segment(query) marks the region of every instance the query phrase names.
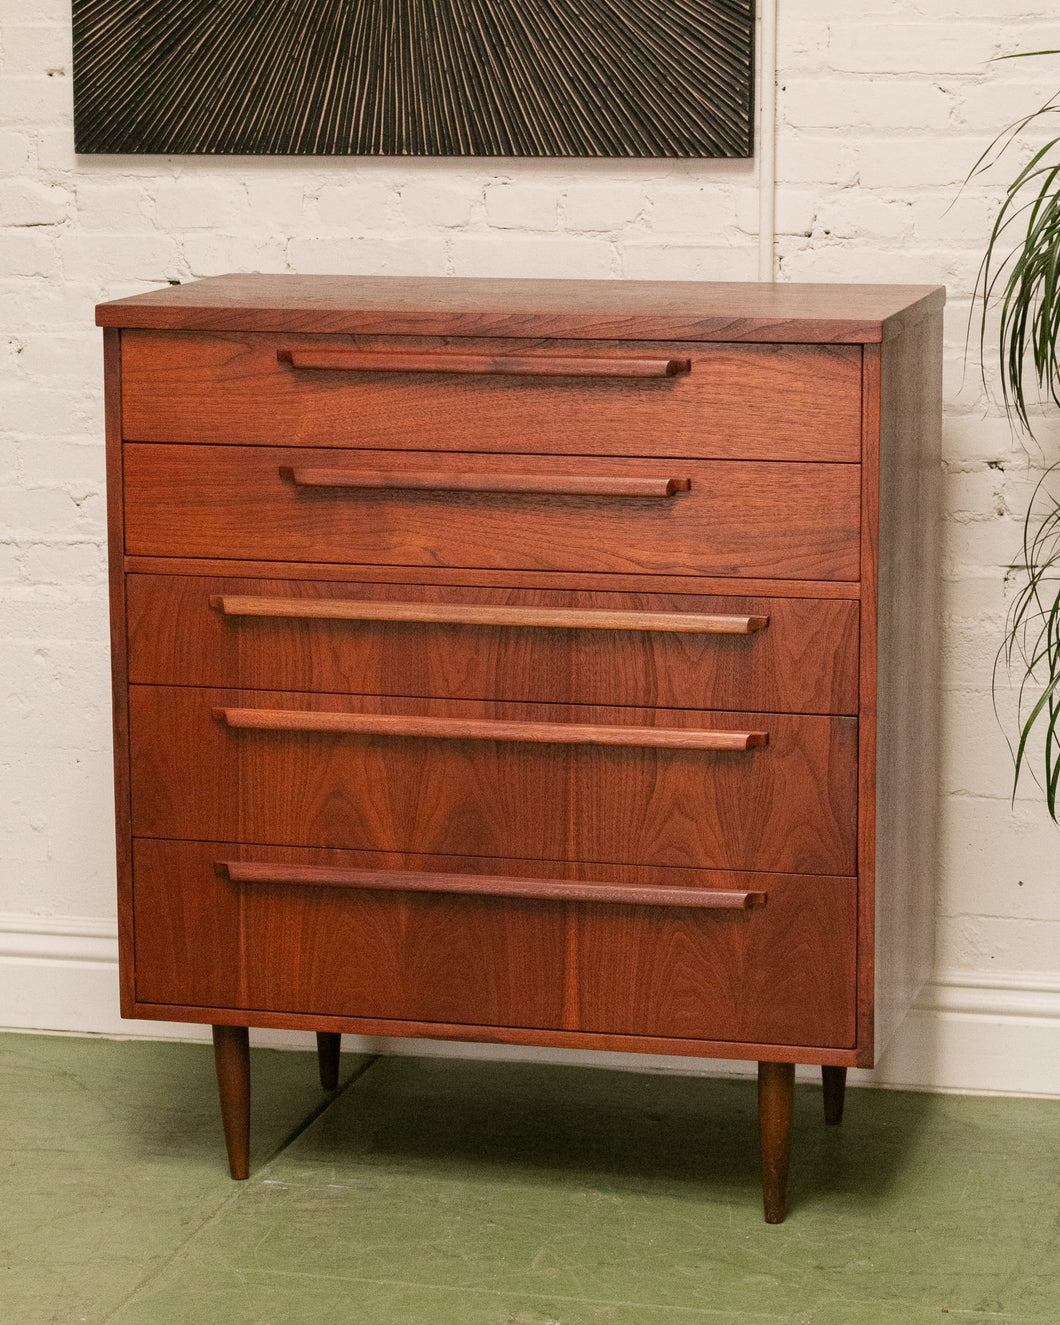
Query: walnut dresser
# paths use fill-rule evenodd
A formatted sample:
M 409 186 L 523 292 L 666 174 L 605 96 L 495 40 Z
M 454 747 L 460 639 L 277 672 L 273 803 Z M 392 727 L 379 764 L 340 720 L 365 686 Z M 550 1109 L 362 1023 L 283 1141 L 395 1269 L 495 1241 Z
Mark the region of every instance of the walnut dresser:
M 930 956 L 933 863 L 935 543 L 942 290 L 913 287 L 244 276 L 215 278 L 99 306 L 106 352 L 123 1015 L 212 1024 L 231 1173 L 248 1174 L 248 1026 L 316 1030 L 323 1085 L 335 1083 L 342 1032 L 757 1060 L 765 1218 L 784 1218 L 794 1063 L 822 1066 L 826 1120 L 839 1121 L 847 1067 L 870 1065 L 916 995 Z

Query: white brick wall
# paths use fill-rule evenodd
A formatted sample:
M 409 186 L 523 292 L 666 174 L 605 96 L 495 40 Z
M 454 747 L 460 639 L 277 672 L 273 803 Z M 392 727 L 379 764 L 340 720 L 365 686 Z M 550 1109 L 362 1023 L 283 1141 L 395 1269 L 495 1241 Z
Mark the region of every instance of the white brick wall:
M 112 914 L 103 544 L 101 383 L 93 303 L 163 282 L 235 270 L 434 274 L 754 279 L 758 239 L 758 162 L 580 162 L 74 157 L 67 0 L 0 0 L 0 687 L 0 912 L 104 918 Z M 1060 45 L 1055 5 L 1036 0 L 869 0 L 855 12 L 837 0 L 779 0 L 775 259 L 779 279 L 939 282 L 950 285 L 946 351 L 943 834 L 939 885 L 940 965 L 968 973 L 1055 971 L 1060 947 L 1060 842 L 1029 786 L 1010 806 L 1010 762 L 990 701 L 991 666 L 1004 614 L 1003 569 L 1018 551 L 1021 513 L 1035 469 L 980 386 L 976 362 L 963 362 L 968 300 L 1003 173 L 959 186 L 996 131 L 1060 87 L 1060 61 L 989 61 L 1004 53 Z M 1060 421 L 1051 421 L 1044 435 L 1060 444 Z

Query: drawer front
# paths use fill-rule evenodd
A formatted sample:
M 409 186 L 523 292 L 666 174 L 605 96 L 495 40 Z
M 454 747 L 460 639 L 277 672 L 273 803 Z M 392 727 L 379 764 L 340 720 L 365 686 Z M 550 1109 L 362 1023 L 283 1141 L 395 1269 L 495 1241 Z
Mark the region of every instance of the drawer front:
M 133 830 L 137 835 L 452 854 L 849 875 L 856 872 L 856 719 L 797 715 L 361 698 L 277 692 L 133 686 L 130 695 Z
M 856 891 L 854 880 L 603 866 L 560 869 L 540 862 L 504 861 L 507 880 L 572 881 L 685 891 L 753 890 L 758 905 L 691 906 L 556 900 L 443 891 L 454 880 L 473 888 L 483 862 L 476 860 L 146 840 L 135 843 L 136 996 L 140 1002 L 472 1025 L 501 1025 L 781 1044 L 844 1046 L 854 1044 Z M 350 884 L 358 873 L 397 871 L 436 891 L 405 891 Z M 234 882 L 219 861 L 265 865 L 269 881 Z M 285 866 L 297 877 L 320 875 L 312 883 L 286 881 Z
M 857 708 L 858 604 L 850 601 L 496 589 L 134 574 L 126 580 L 130 678 L 135 683 L 229 687 L 447 698 L 854 714 Z M 372 619 L 371 612 L 408 612 L 428 618 L 439 610 L 468 616 L 468 623 Z M 527 611 L 582 625 L 519 624 Z M 474 621 L 480 611 L 508 613 L 511 621 L 497 625 Z M 653 622 L 681 629 L 648 629 Z
M 124 447 L 126 551 L 134 555 L 249 559 L 452 567 L 767 577 L 785 579 L 857 580 L 859 571 L 860 465 L 635 459 L 623 458 L 454 454 L 443 457 L 403 452 L 132 444 Z M 571 486 L 612 489 L 631 485 L 660 495 L 568 495 Z M 481 490 L 538 484 L 555 491 Z M 425 482 L 432 490 L 408 491 L 392 484 Z M 670 480 L 690 487 L 663 495 Z
M 505 451 L 853 461 L 860 459 L 861 347 L 846 346 L 489 341 L 400 338 L 183 334 L 133 330 L 123 332 L 123 428 L 128 440 L 486 451 Z M 506 372 L 400 371 L 412 353 L 418 366 L 452 367 L 480 355 L 490 366 L 513 367 L 512 355 L 528 368 L 565 369 L 561 376 Z M 350 355 L 386 355 L 397 371 L 301 368 L 277 356 L 303 354 L 339 363 L 381 363 Z M 579 371 L 599 372 L 610 367 L 688 362 L 690 371 L 662 377 L 578 376 Z

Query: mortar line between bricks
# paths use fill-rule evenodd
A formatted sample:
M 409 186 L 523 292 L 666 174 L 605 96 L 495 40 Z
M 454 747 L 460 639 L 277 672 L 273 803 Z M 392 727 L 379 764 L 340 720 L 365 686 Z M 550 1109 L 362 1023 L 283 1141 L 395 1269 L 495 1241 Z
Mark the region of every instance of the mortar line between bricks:
M 232 1181 L 230 1190 L 210 1213 L 173 1247 L 172 1251 L 156 1269 L 141 1278 L 114 1309 L 101 1319 L 100 1325 L 119 1319 L 120 1314 L 146 1289 L 172 1266 L 196 1238 L 218 1220 L 243 1194 L 245 1187 L 243 1182 Z M 362 1078 L 381 1056 L 377 1054 L 370 1057 L 333 1093 L 306 1116 L 300 1124 L 280 1142 L 254 1172 L 256 1182 L 297 1138 L 301 1135 L 356 1082 Z

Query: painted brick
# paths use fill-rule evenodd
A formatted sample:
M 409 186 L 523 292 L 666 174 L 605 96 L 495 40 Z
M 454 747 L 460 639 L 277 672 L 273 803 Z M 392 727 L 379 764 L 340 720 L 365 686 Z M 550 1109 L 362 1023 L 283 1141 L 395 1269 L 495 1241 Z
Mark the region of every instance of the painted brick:
M 27 24 L 48 24 L 60 26 L 69 32 L 70 12 L 69 5 L 62 0 L 19 0 L 18 9 L 20 19 Z
M 20 76 L 36 73 L 47 75 L 48 71 L 61 70 L 68 76 L 71 63 L 71 36 L 69 28 L 65 25 L 6 22 L 3 31 L 2 52 L 0 56 L 0 75 L 10 71 Z
M 14 487 L 19 479 L 19 463 L 20 453 L 17 443 L 11 439 L 1 439 L 0 444 L 0 485 Z
M 256 236 L 243 232 L 239 234 L 226 234 L 214 231 L 198 231 L 185 234 L 179 246 L 180 257 L 173 274 L 183 277 L 194 278 L 244 271 L 279 272 L 287 270 L 286 242 L 283 238 L 272 236 Z
M 20 545 L 13 540 L 7 539 L 0 535 L 0 583 L 5 584 L 22 580 L 22 567 L 21 563 L 22 551 Z M 3 612 L 3 600 L 0 594 L 0 612 Z
M 664 187 L 650 193 L 650 204 L 646 216 L 648 227 L 655 234 L 671 234 L 703 240 L 714 237 L 738 222 L 733 191 L 703 184 L 698 186 Z M 757 217 L 757 198 L 754 198 L 755 212 Z
M 486 220 L 492 228 L 535 231 L 551 231 L 556 229 L 558 222 L 559 191 L 554 185 L 495 183 L 487 186 L 484 197 Z
M 51 389 L 60 384 L 82 393 L 87 387 L 97 387 L 102 369 L 102 337 L 95 325 L 83 325 L 79 327 L 75 324 L 61 333 L 25 332 L 20 338 L 20 351 L 18 355 L 18 371 Z
M 43 395 L 34 381 L 24 380 L 0 385 L 0 417 L 4 431 L 11 434 L 52 438 L 76 432 L 83 399 L 82 393 L 51 388 Z M 55 482 L 54 472 L 48 481 Z
M 0 303 L 9 326 L 17 327 L 20 333 L 37 330 L 69 332 L 71 327 L 84 327 L 91 324 L 93 305 L 101 298 L 142 291 L 144 284 L 131 284 L 122 289 L 119 282 L 85 284 L 84 272 L 65 267 L 65 280 L 38 281 L 0 277 Z
M 103 548 L 95 543 L 52 544 L 34 543 L 25 547 L 22 558 L 23 578 L 30 583 L 102 583 L 106 575 L 106 560 Z
M 394 186 L 377 181 L 354 178 L 342 185 L 327 185 L 319 189 L 315 202 L 317 220 L 327 228 L 346 233 L 366 230 L 381 230 L 393 222 L 397 213 L 398 195 Z
M 0 489 L 0 529 L 17 532 L 22 531 L 36 535 L 51 533 L 61 536 L 68 533 L 72 522 L 76 517 L 76 504 L 67 493 L 55 488 L 19 488 Z
M 570 231 L 585 231 L 608 232 L 627 229 L 636 223 L 645 213 L 647 204 L 643 188 L 636 185 L 622 185 L 612 186 L 593 184 L 572 186 L 566 192 L 564 204 L 565 228 Z
M 20 587 L 17 592 L 5 591 L 3 606 L 5 638 L 30 639 L 36 642 L 76 640 L 104 645 L 109 637 L 106 592 L 102 587 L 88 588 L 81 583 L 58 585 L 41 585 Z
M 872 140 L 858 159 L 858 180 L 863 187 L 901 188 L 919 190 L 943 190 L 956 192 L 956 187 L 963 183 L 983 152 L 989 145 L 989 139 L 963 136 L 959 146 L 945 137 L 911 136 Z
M 154 191 L 154 211 L 156 226 L 165 230 L 225 229 L 247 222 L 246 194 L 236 178 L 215 182 L 182 176 L 175 180 L 165 180 L 159 183 Z
M 60 252 L 64 272 L 75 279 L 91 272 L 98 278 L 142 282 L 146 285 L 162 285 L 171 277 L 179 274 L 179 249 L 175 237 L 158 233 L 99 233 L 74 231 L 63 235 L 60 240 Z
M 907 128 L 921 130 L 946 128 L 951 115 L 954 98 L 936 83 L 903 78 L 881 79 L 823 79 L 804 77 L 788 78 L 778 97 L 779 107 L 785 123 L 802 128 L 848 129 L 856 124 L 875 131 Z
M 0 234 L 0 277 L 49 277 L 55 273 L 57 262 L 57 248 L 54 232 L 44 227 L 25 227 Z
M 24 445 L 22 451 L 22 481 L 29 487 L 54 485 L 60 486 L 77 498 L 102 492 L 105 485 L 105 453 L 97 433 L 90 441 L 55 441 L 41 437 L 36 445 Z
M 785 279 L 807 281 L 813 280 L 856 282 L 859 275 L 864 275 L 868 262 L 876 282 L 910 284 L 932 284 L 948 283 L 949 265 L 943 266 L 937 253 L 927 250 L 916 252 L 901 248 L 886 248 L 874 241 L 865 250 L 837 239 L 821 245 L 801 249 L 784 258 L 783 267 Z
M 76 212 L 78 225 L 95 230 L 121 231 L 136 230 L 147 231 L 152 224 L 148 216 L 148 192 L 141 183 L 133 181 L 95 179 L 78 180 L 76 190 Z
M 444 240 L 440 236 L 418 235 L 413 238 L 398 240 L 368 236 L 332 239 L 301 237 L 293 238 L 288 245 L 288 261 L 292 270 L 307 273 L 320 273 L 440 275 L 445 274 L 446 253 Z
M 777 144 L 777 180 L 785 185 L 792 184 L 800 186 L 811 183 L 816 187 L 835 185 L 849 186 L 858 182 L 861 164 L 861 153 L 848 136 L 828 136 L 793 129 L 779 136 Z
M 778 235 L 802 235 L 808 238 L 813 228 L 818 208 L 824 199 L 832 196 L 832 191 L 819 188 L 786 186 L 774 197 L 774 227 Z M 757 235 L 759 226 L 759 201 L 757 195 L 748 191 L 741 191 L 737 199 L 737 223 L 746 233 Z
M 67 189 L 58 185 L 51 185 L 24 178 L 17 178 L 6 183 L 0 191 L 0 226 L 42 226 L 58 224 L 66 218 L 71 201 L 71 195 Z
M 79 161 L 74 149 L 72 124 L 68 124 L 58 129 L 43 127 L 36 130 L 34 134 L 36 145 L 36 164 L 41 171 L 50 173 L 71 171 L 78 167 Z
M 961 189 L 950 199 L 934 198 L 913 202 L 913 232 L 916 239 L 926 245 L 930 243 L 942 245 L 955 243 L 974 248 L 977 254 L 982 252 L 984 237 L 988 234 L 998 208 L 997 196 Z
M 955 121 L 975 134 L 997 134 L 1024 115 L 1028 114 L 1042 106 L 1056 93 L 1055 81 L 1045 61 L 1037 62 L 1013 62 L 1021 67 L 1025 80 L 1018 82 L 1006 82 L 992 78 L 989 82 L 962 85 L 955 94 Z
M 250 229 L 267 229 L 273 236 L 278 232 L 286 234 L 305 226 L 307 201 L 305 188 L 301 180 L 283 177 L 276 179 L 262 175 L 240 181 L 244 193 L 245 223 Z
M 945 915 L 973 912 L 1028 921 L 1060 921 L 1060 856 L 1042 835 L 1042 813 L 1037 807 L 1020 804 L 1013 809 L 1006 804 L 972 797 L 952 797 L 947 805 L 941 844 L 940 909 Z
M 5 175 L 21 172 L 28 162 L 30 141 L 25 134 L 12 129 L 0 130 L 0 174 Z
M 618 247 L 625 279 L 702 280 L 738 281 L 755 279 L 756 255 L 748 249 L 688 242 L 643 241 L 625 239 Z
M 906 239 L 911 236 L 914 226 L 914 202 L 907 200 L 897 200 L 852 190 L 822 201 L 817 210 L 814 227 L 835 238 L 856 241 L 867 235 L 872 235 L 874 240 L 886 242 Z
M 5 75 L 0 81 L 0 125 L 19 127 L 26 126 L 64 124 L 72 127 L 72 98 L 69 78 L 37 75 L 29 77 L 9 77 Z
M 473 204 L 478 201 L 481 191 L 476 181 L 458 179 L 451 182 L 432 177 L 410 181 L 400 188 L 400 210 L 407 224 L 413 227 L 431 227 L 457 228 L 468 226 Z
M 834 70 L 894 74 L 921 73 L 936 75 L 943 73 L 963 74 L 981 69 L 989 61 L 1003 52 L 996 25 L 986 22 L 927 23 L 897 20 L 889 23 L 869 23 L 860 17 L 854 22 L 836 22 L 829 25 L 827 62 Z
M 1050 972 L 1055 969 L 1055 956 L 1060 944 L 1060 923 L 1037 919 L 1033 925 L 1014 919 L 961 915 L 952 920 L 942 919 L 938 925 L 937 961 L 944 967 L 988 972 L 992 966 L 1001 971 L 1014 970 Z
M 450 258 L 452 274 L 460 276 L 522 276 L 548 278 L 605 278 L 613 275 L 613 251 L 604 240 L 579 238 L 571 236 L 538 237 L 506 233 L 502 235 L 484 234 L 455 235 L 451 242 Z

